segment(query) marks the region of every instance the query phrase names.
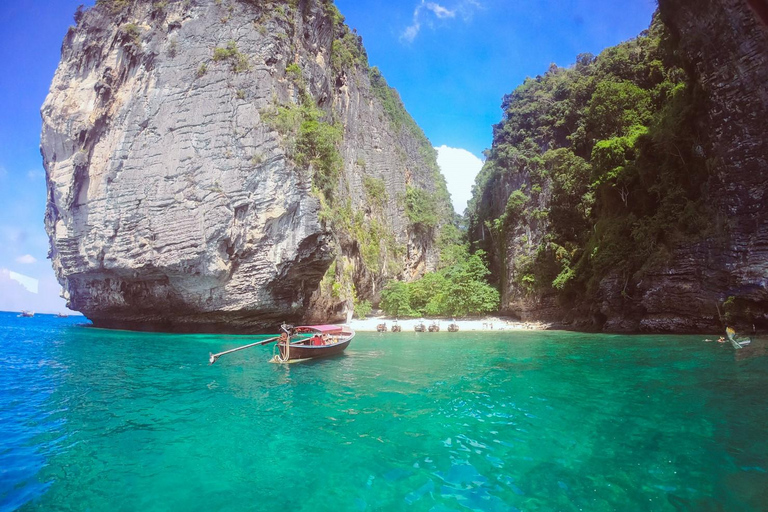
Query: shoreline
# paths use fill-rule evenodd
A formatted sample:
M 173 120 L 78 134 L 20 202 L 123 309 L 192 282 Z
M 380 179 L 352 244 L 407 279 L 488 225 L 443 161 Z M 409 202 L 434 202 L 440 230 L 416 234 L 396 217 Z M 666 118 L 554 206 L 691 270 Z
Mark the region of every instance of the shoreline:
M 521 322 L 507 317 L 489 316 L 475 319 L 456 319 L 455 323 L 459 325 L 459 332 L 465 331 L 515 331 L 532 330 L 536 331 L 547 330 L 551 328 L 551 324 L 542 322 Z M 376 316 L 363 319 L 353 319 L 345 324 L 359 332 L 376 332 L 378 324 L 386 323 L 388 333 L 395 321 L 392 317 Z M 451 318 L 424 318 L 397 319 L 397 323 L 401 326 L 403 332 L 413 332 L 416 324 L 422 320 L 427 328 L 434 322 L 438 322 L 441 331 L 447 331 L 449 325 L 455 321 Z

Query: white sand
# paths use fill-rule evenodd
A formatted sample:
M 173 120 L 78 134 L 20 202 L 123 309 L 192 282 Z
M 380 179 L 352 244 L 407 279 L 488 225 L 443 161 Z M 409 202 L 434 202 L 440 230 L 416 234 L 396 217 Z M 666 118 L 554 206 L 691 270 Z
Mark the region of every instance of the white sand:
M 537 322 L 519 322 L 508 318 L 498 317 L 486 317 L 477 319 L 456 319 L 460 331 L 493 331 L 516 330 L 543 330 L 549 328 L 548 324 Z M 369 331 L 376 332 L 378 323 L 386 323 L 388 332 L 394 323 L 394 318 L 379 316 L 377 317 L 370 317 L 363 320 L 354 319 L 347 324 L 356 331 Z M 421 320 L 428 327 L 435 321 L 439 322 L 441 332 L 446 331 L 449 325 L 454 321 L 450 318 L 426 318 L 420 319 L 399 319 L 397 323 L 402 327 L 402 332 L 414 332 L 415 325 Z

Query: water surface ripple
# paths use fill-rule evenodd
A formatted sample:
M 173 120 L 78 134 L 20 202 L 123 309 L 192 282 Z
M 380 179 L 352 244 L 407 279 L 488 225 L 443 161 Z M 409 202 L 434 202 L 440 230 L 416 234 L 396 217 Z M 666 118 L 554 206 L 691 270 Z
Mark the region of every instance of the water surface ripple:
M 228 356 L 209 367 L 207 355 L 254 339 L 225 336 L 182 336 L 104 331 L 77 326 L 81 319 L 38 316 L 28 320 L 0 312 L 0 510 L 184 511 L 235 510 L 338 511 L 342 510 L 489 511 L 768 511 L 768 356 L 736 358 L 730 346 L 702 342 L 699 336 L 620 336 L 549 332 L 359 334 L 343 357 L 288 366 L 267 364 L 273 349 L 262 347 Z

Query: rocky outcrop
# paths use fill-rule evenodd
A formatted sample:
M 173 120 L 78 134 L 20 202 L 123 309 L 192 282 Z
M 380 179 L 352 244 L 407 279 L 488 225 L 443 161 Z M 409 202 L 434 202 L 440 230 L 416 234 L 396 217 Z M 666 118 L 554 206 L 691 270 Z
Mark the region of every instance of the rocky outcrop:
M 704 109 L 698 120 L 701 133 L 705 134 L 704 151 L 715 162 L 708 187 L 712 204 L 727 221 L 728 238 L 724 240 L 707 240 L 693 247 L 681 247 L 669 268 L 655 274 L 644 290 L 644 305 L 650 313 L 641 323 L 642 328 L 673 330 L 693 330 L 702 325 L 719 326 L 724 303 L 729 314 L 746 329 L 768 329 L 768 122 L 768 32 L 765 3 L 745 0 L 710 0 L 703 2 L 661 0 L 659 5 L 663 20 L 676 36 L 678 46 L 688 62 L 705 95 Z M 668 316 L 681 318 L 679 322 Z
M 530 190 L 530 163 L 508 148 L 492 164 L 513 170 L 493 173 L 476 199 L 477 219 L 470 237 L 479 241 L 495 236 L 493 243 L 501 248 L 496 252 L 498 275 L 504 312 L 529 320 L 544 320 L 563 327 L 618 332 L 697 332 L 722 329 L 724 323 L 737 324 L 743 331 L 768 330 L 768 127 L 768 32 L 764 2 L 743 0 L 659 0 L 660 17 L 672 37 L 662 39 L 684 63 L 699 110 L 692 117 L 698 139 L 689 150 L 701 164 L 703 197 L 695 200 L 706 203 L 709 215 L 698 235 L 668 243 L 668 253 L 647 262 L 637 274 L 608 271 L 594 277 L 589 294 L 568 297 L 554 289 L 525 290 L 519 275 L 537 256 L 530 247 L 546 247 L 550 226 L 548 222 L 518 221 L 506 224 L 500 237 L 487 220 L 502 218 L 507 200 L 515 189 Z M 555 121 L 545 138 L 535 140 L 542 152 L 570 144 L 557 134 L 573 120 L 560 118 L 550 112 Z M 552 179 L 536 195 L 531 194 L 528 210 L 552 213 Z M 599 220 L 593 211 L 589 228 L 597 232 Z M 596 246 L 587 246 L 581 250 L 596 253 Z M 547 277 L 551 283 L 559 268 Z M 504 121 L 496 129 L 505 130 Z M 513 132 L 507 138 L 515 141 Z
M 439 227 L 414 226 L 409 222 L 404 199 L 408 185 L 424 189 L 438 196 L 440 212 L 449 211 L 433 150 L 416 125 L 398 123 L 381 98 L 403 109 L 396 94 L 372 78 L 359 38 L 348 30 L 333 4 L 322 0 L 291 2 L 252 2 L 244 0 L 193 0 L 158 2 L 107 0 L 76 16 L 77 24 L 64 39 L 61 61 L 42 110 L 43 124 L 41 147 L 48 183 L 48 203 L 45 222 L 51 241 L 50 257 L 71 309 L 81 311 L 98 326 L 179 331 L 259 331 L 284 321 L 341 320 L 357 300 L 373 298 L 386 278 L 413 278 L 433 267 L 438 256 L 433 243 Z M 318 175 L 323 167 L 331 184 L 319 191 Z

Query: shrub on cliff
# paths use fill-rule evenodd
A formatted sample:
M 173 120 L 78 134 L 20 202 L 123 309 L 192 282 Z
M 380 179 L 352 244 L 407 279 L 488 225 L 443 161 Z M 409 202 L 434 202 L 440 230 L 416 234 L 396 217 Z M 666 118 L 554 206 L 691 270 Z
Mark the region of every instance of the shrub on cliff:
M 437 203 L 434 196 L 422 189 L 410 186 L 407 186 L 405 199 L 406 213 L 411 223 L 425 229 L 431 228 L 437 225 L 439 219 Z

